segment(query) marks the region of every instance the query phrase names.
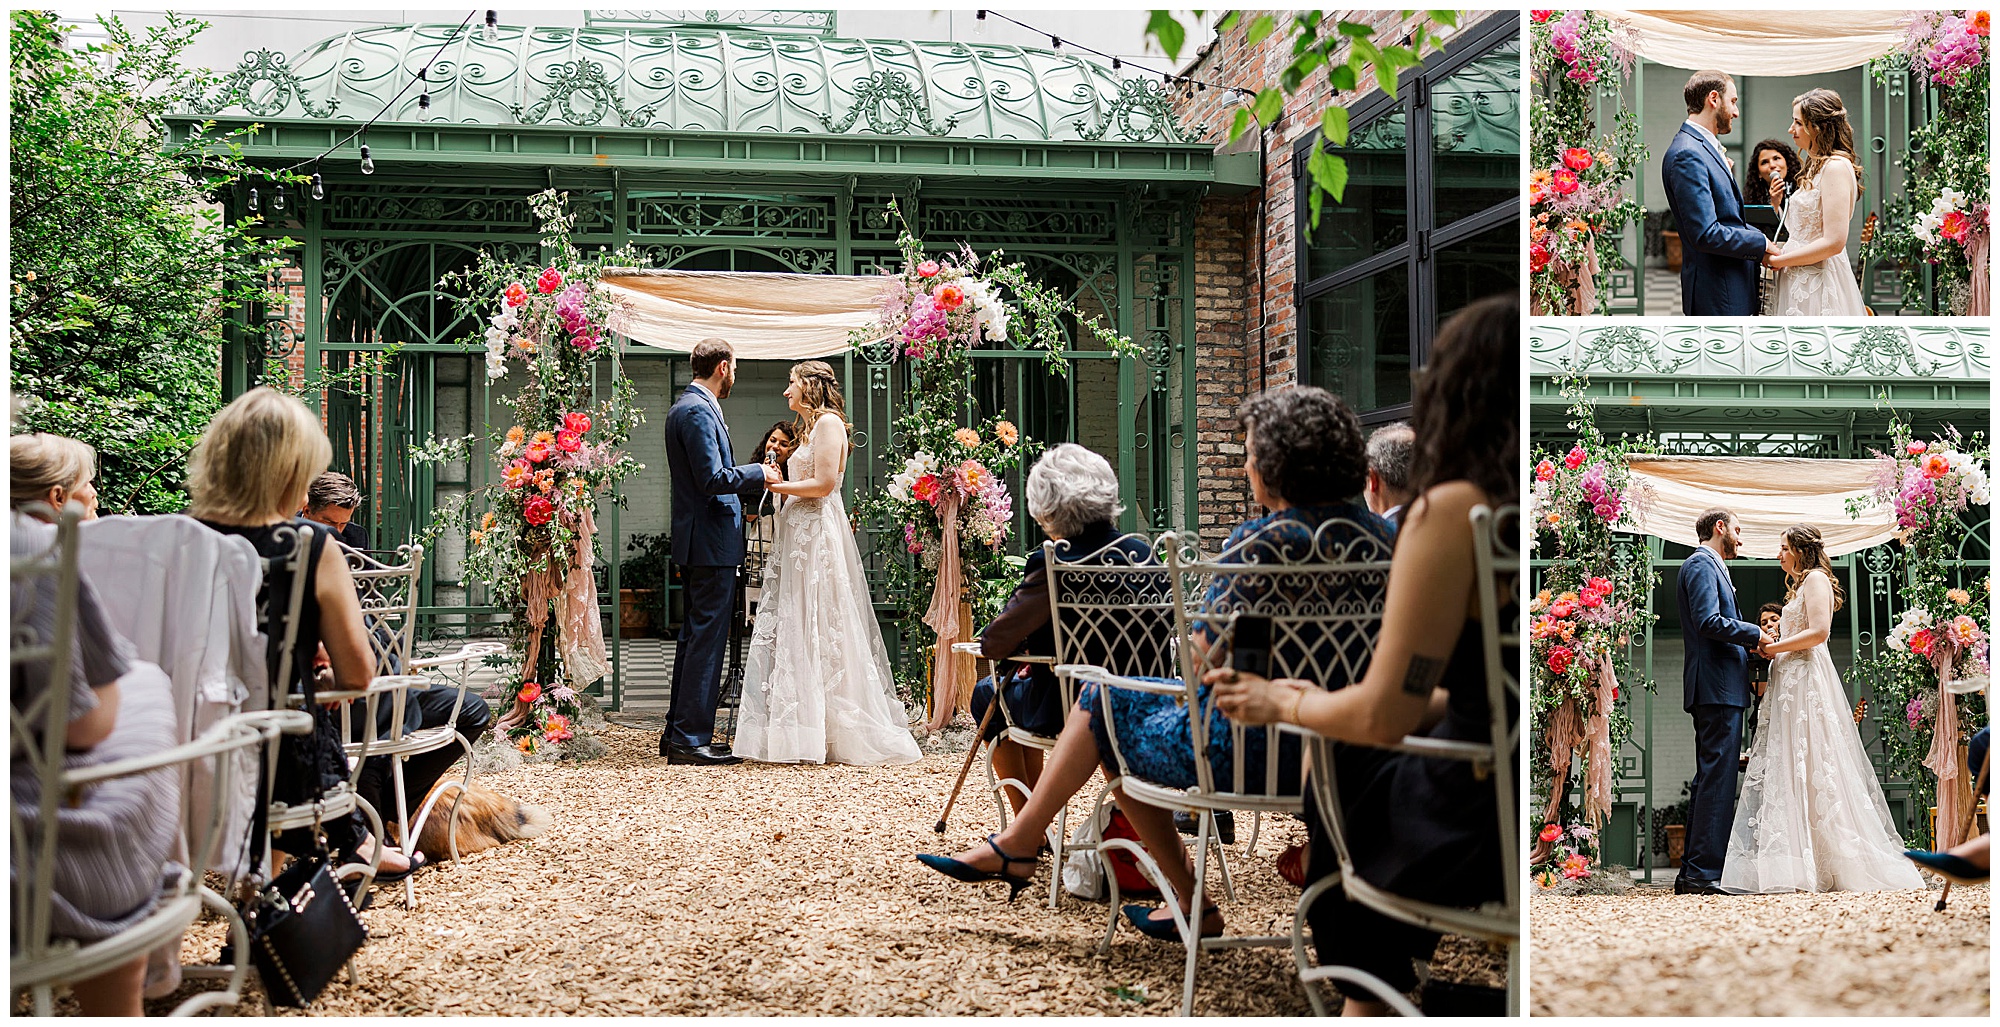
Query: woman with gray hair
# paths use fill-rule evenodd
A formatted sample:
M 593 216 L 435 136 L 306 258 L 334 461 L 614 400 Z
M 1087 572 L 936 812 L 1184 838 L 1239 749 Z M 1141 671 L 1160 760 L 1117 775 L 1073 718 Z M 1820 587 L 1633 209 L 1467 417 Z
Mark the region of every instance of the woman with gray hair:
M 1104 457 L 1080 445 L 1065 442 L 1049 449 L 1030 471 L 1025 491 L 1029 514 L 1055 544 L 1057 559 L 1073 563 L 1094 555 L 1104 563 L 1144 564 L 1153 562 L 1150 546 L 1138 536 L 1120 538 L 1113 521 L 1123 511 L 1116 474 Z M 979 681 L 969 701 L 975 722 L 982 721 L 999 682 L 1015 726 L 1049 738 L 1061 733 L 1065 718 L 1060 686 L 1049 665 L 1005 662 L 1003 657 L 1053 654 L 1054 642 L 1044 553 L 1038 546 L 1027 555 L 1023 578 L 1004 609 L 979 636 L 983 652 L 1000 660 L 994 676 Z M 1042 769 L 1042 753 L 1004 738 L 1005 723 L 996 715 L 983 735 L 992 745 L 995 774 L 1036 785 Z M 1007 793 L 1018 813 L 1028 800 L 1014 791 Z M 1099 663 L 1113 654 L 1092 654 L 1082 662 Z

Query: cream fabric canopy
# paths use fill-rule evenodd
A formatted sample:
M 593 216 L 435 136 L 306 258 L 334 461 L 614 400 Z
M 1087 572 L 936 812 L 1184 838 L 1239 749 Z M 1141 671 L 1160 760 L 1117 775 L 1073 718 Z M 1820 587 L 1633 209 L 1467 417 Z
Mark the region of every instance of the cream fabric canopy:
M 1605 15 L 1626 32 L 1627 42 L 1638 55 L 1664 65 L 1693 70 L 1719 70 L 1733 75 L 1790 76 L 1821 74 L 1857 67 L 1892 50 L 1905 36 L 1899 23 L 1909 16 L 1909 11 L 1818 10 L 1708 11 L 1605 11 Z
M 603 274 L 599 287 L 621 302 L 621 310 L 611 318 L 610 329 L 642 345 L 686 353 L 704 338 L 721 338 L 731 343 L 738 359 L 799 360 L 834 355 L 848 349 L 850 332 L 875 325 L 879 317 L 883 277 L 772 273 L 613 269 Z
M 1783 529 L 1804 522 L 1820 529 L 1829 555 L 1838 556 L 1883 544 L 1898 535 L 1893 508 L 1886 504 L 1863 509 L 1859 519 L 1848 516 L 1846 501 L 1870 496 L 1878 467 L 1873 460 L 1748 457 L 1632 457 L 1629 462 L 1634 484 L 1646 489 L 1634 521 L 1641 532 L 1685 545 L 1696 545 L 1695 522 L 1703 510 L 1722 506 L 1736 513 L 1744 543 L 1743 556 L 1762 559 L 1776 559 Z

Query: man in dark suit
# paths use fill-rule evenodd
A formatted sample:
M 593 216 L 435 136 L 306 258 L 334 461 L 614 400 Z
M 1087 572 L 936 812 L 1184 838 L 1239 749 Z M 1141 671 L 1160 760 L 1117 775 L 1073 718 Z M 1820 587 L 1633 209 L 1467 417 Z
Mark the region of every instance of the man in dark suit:
M 1726 561 L 1737 556 L 1741 532 L 1733 514 L 1719 507 L 1702 512 L 1695 525 L 1700 543 L 1679 568 L 1676 594 L 1684 639 L 1684 707 L 1696 724 L 1697 767 L 1690 790 L 1685 853 L 1673 888 L 1676 894 L 1725 894 L 1719 884 L 1734 817 L 1743 715 L 1752 702 L 1745 648 L 1759 648 L 1775 639 L 1756 626 L 1740 619 Z
M 1409 476 L 1415 442 L 1414 430 L 1407 422 L 1398 421 L 1376 429 L 1367 439 L 1365 453 L 1368 467 L 1363 496 L 1370 510 L 1388 521 L 1392 527 L 1400 527 L 1401 514 L 1412 497 Z
M 1689 115 L 1667 149 L 1663 163 L 1663 178 L 1682 248 L 1682 298 L 1684 314 L 1695 316 L 1753 316 L 1759 313 L 1758 265 L 1778 249 L 1760 231 L 1743 220 L 1741 191 L 1718 136 L 1729 134 L 1738 115 L 1737 89 L 1727 73 L 1699 70 L 1688 80 L 1683 93 Z
M 734 380 L 734 353 L 726 341 L 710 338 L 698 343 L 690 356 L 694 380 L 667 414 L 665 436 L 671 483 L 671 558 L 681 571 L 685 613 L 674 660 L 670 714 L 660 739 L 660 753 L 672 763 L 711 765 L 741 762 L 725 748 L 713 745 L 714 722 L 737 570 L 745 556 L 741 497 L 758 495 L 765 489 L 769 472 L 764 464 L 732 465 L 732 445 L 719 401 L 729 396 Z

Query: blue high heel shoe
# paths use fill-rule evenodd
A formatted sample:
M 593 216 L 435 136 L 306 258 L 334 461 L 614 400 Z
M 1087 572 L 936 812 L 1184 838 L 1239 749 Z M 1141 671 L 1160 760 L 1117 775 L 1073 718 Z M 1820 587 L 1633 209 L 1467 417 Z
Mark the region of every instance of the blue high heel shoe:
M 1906 850 L 1905 855 L 1920 866 L 1959 884 L 1971 885 L 1988 882 L 1990 874 L 1988 870 L 1974 865 L 1964 859 L 1945 852 L 1935 852 L 1924 850 Z
M 1173 919 L 1159 920 L 1152 917 L 1157 908 L 1138 904 L 1128 904 L 1123 907 L 1123 913 L 1131 924 L 1142 933 L 1157 940 L 1178 942 L 1182 940 Z M 1204 923 L 1211 914 L 1219 914 L 1219 906 L 1211 904 L 1203 908 L 1200 921 Z M 1222 936 L 1222 929 L 1212 930 L 1201 930 L 1200 937 L 1205 938 Z
M 955 880 L 970 883 L 994 881 L 1005 881 L 1009 887 L 1008 901 L 1012 902 L 1019 892 L 1033 884 L 1034 867 L 1039 866 L 1039 858 L 1012 857 L 999 848 L 996 841 L 997 835 L 988 835 L 985 842 L 1002 861 L 1002 868 L 998 871 L 982 870 L 960 860 L 931 854 L 920 854 L 916 857 L 925 865 Z M 1014 864 L 1028 864 L 1031 868 L 1029 876 L 1021 877 L 1006 873 L 1007 868 Z

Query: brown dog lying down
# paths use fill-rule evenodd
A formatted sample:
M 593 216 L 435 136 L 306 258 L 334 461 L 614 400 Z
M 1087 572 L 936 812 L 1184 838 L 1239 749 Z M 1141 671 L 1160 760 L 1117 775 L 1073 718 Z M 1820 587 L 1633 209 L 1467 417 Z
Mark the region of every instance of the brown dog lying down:
M 455 800 L 460 806 L 456 831 L 456 847 L 460 857 L 498 847 L 510 841 L 535 837 L 543 833 L 553 823 L 550 814 L 542 807 L 522 803 L 474 781 L 462 795 L 445 797 L 439 800 L 420 833 L 417 848 L 433 863 L 451 858 L 450 831 L 452 805 Z

